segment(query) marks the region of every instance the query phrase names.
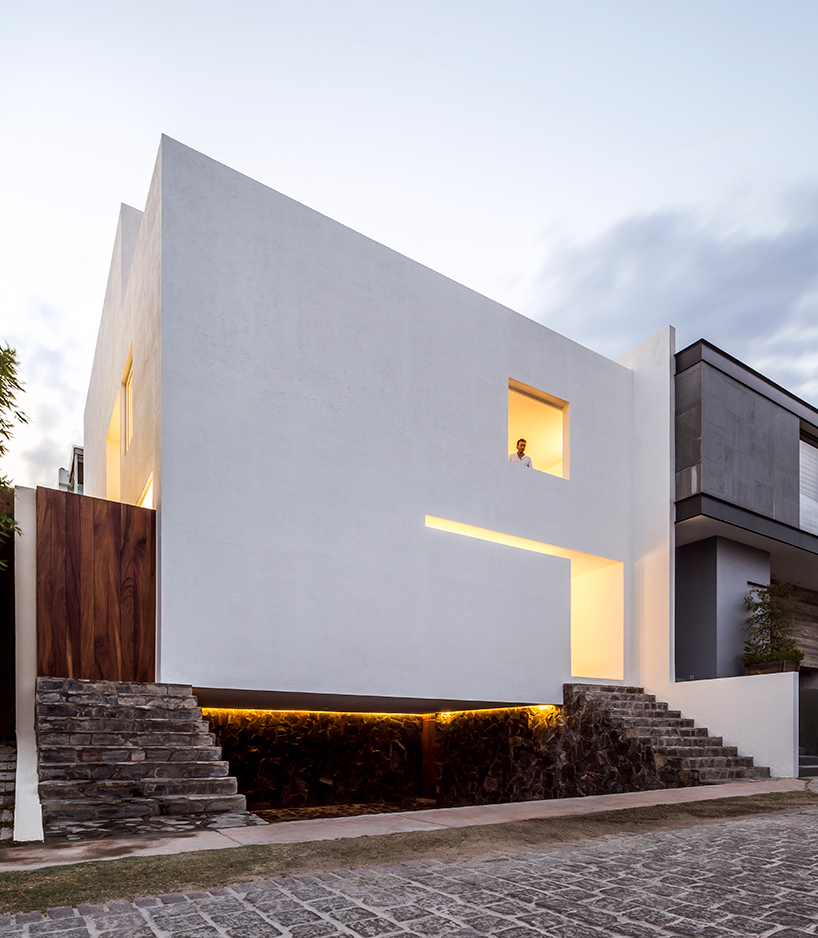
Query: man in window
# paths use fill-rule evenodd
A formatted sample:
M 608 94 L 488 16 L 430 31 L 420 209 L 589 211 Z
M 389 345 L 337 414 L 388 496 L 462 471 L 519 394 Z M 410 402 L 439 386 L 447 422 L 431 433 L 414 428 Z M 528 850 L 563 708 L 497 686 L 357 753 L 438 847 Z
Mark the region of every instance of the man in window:
M 533 468 L 531 460 L 529 456 L 525 455 L 526 440 L 522 438 L 517 441 L 516 448 L 516 452 L 509 455 L 508 460 L 513 463 Z

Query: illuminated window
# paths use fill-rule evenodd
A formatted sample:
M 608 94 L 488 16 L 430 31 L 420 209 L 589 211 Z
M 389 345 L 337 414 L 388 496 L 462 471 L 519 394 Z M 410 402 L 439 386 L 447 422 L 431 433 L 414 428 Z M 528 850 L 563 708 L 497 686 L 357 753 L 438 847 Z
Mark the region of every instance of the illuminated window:
M 517 453 L 517 441 L 521 438 L 526 440 L 525 455 L 529 457 L 533 468 L 565 479 L 569 478 L 568 447 L 568 414 L 569 406 L 567 402 L 515 380 L 509 378 L 508 395 L 508 454 Z

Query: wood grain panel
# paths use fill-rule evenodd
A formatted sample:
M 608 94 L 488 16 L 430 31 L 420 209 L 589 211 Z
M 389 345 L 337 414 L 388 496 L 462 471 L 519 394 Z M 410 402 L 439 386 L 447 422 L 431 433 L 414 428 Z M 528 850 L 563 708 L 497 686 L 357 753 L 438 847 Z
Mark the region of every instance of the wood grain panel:
M 64 507 L 65 528 L 64 577 L 66 628 L 66 656 L 69 677 L 79 677 L 82 672 L 82 650 L 83 640 L 81 624 L 80 594 L 81 590 L 81 567 L 82 563 L 81 544 L 80 506 L 82 496 L 65 492 Z M 55 594 L 55 608 L 57 598 Z
M 37 602 L 38 672 L 42 675 L 114 680 L 152 681 L 155 676 L 155 624 L 156 554 L 155 513 L 151 510 L 44 488 L 37 488 Z
M 95 554 L 94 517 L 94 505 L 96 500 L 88 497 L 80 497 L 80 550 L 81 554 L 80 573 L 80 613 L 82 636 L 80 672 L 82 676 L 88 678 L 97 676 L 95 665 L 95 575 L 93 559 Z
M 134 553 L 134 573 L 135 647 L 134 651 L 135 673 L 139 675 L 151 675 L 137 678 L 138 680 L 151 681 L 155 672 L 155 653 L 156 637 L 155 633 L 156 583 L 156 524 L 154 511 L 142 508 L 134 508 L 134 539 L 138 549 Z
M 53 589 L 52 553 L 51 548 L 53 528 L 52 521 L 52 503 L 50 497 L 50 490 L 38 487 L 36 492 L 37 536 L 36 554 L 37 558 L 37 625 L 38 647 L 38 674 L 48 676 L 65 676 L 62 672 L 54 670 L 55 655 L 55 642 L 58 638 L 58 628 L 56 623 L 52 622 Z
M 94 645 L 95 677 L 111 680 L 123 680 L 122 656 L 120 630 L 120 612 L 121 512 L 119 503 L 112 503 L 96 499 L 94 509 L 94 528 L 95 550 L 94 556 L 95 612 Z
M 48 495 L 51 506 L 51 519 L 52 531 L 51 536 L 52 582 L 51 619 L 57 626 L 54 644 L 54 666 L 61 669 L 60 676 L 75 677 L 72 671 L 71 652 L 67 627 L 66 602 L 66 575 L 65 500 L 58 491 L 53 491 Z
M 122 673 L 135 674 L 135 652 L 136 638 L 135 615 L 135 588 L 136 556 L 139 550 L 135 535 L 135 517 L 133 507 L 123 504 L 120 511 L 121 539 L 122 546 L 121 555 L 119 588 L 120 610 L 120 648 Z

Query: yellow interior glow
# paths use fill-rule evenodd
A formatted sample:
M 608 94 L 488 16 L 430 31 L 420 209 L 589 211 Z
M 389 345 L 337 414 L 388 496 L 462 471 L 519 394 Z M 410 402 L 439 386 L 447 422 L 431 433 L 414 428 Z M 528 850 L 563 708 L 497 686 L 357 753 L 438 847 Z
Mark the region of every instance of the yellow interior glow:
M 530 456 L 534 469 L 568 479 L 568 422 L 569 406 L 567 402 L 516 381 L 510 378 L 508 397 L 508 454 L 515 453 L 517 440 L 523 437 L 526 441 L 526 455 Z
M 131 444 L 133 433 L 133 369 L 132 364 L 128 369 L 126 378 L 124 383 L 125 391 L 125 400 L 126 448 Z
M 573 677 L 618 680 L 624 680 L 624 567 L 622 562 L 462 523 L 426 515 L 425 526 L 434 529 L 569 560 L 571 565 L 571 671 Z
M 120 395 L 118 392 L 106 439 L 106 500 L 120 501 L 120 469 L 121 463 L 120 440 Z
M 203 708 L 202 712 L 205 717 L 209 714 L 233 714 L 239 716 L 257 717 L 278 715 L 285 716 L 289 714 L 319 714 L 334 717 L 357 716 L 393 718 L 403 719 L 408 718 L 436 717 L 443 722 L 447 722 L 462 714 L 484 714 L 508 711 L 532 710 L 542 714 L 560 711 L 557 705 L 532 705 L 520 707 L 504 707 L 446 712 L 412 713 L 394 712 L 325 711 L 309 710 L 273 710 L 242 708 Z
M 145 507 L 150 509 L 154 509 L 153 494 L 153 473 L 151 473 L 147 482 L 137 503 L 137 507 Z

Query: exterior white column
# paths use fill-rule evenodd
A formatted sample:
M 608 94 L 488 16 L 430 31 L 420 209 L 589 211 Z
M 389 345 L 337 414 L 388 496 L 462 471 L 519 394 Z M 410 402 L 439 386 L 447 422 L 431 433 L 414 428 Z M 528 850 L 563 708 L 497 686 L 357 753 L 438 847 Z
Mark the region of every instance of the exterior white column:
M 17 486 L 15 490 L 15 517 L 21 528 L 21 535 L 15 535 L 16 698 L 17 756 L 15 791 L 14 841 L 40 841 L 44 839 L 41 808 L 38 790 L 38 759 L 35 726 L 35 711 L 37 664 L 36 601 L 36 490 Z

